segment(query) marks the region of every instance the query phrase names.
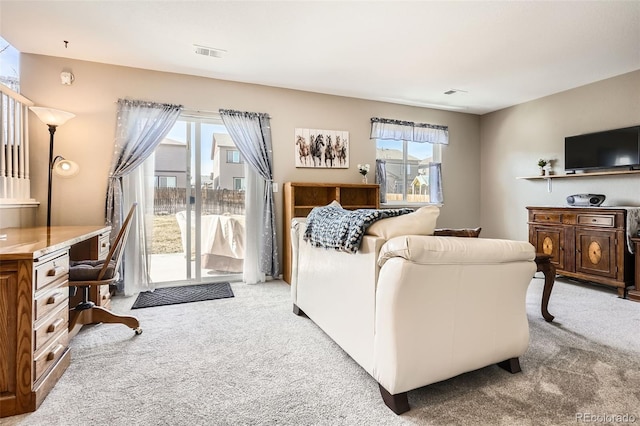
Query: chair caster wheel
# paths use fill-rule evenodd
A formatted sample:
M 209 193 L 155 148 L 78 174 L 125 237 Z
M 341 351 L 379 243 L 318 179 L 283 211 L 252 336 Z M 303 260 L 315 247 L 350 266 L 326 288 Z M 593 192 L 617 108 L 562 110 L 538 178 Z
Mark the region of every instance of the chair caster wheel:
M 143 331 L 142 328 L 138 327 L 139 328 L 134 329 L 135 334 L 138 335 L 142 334 Z

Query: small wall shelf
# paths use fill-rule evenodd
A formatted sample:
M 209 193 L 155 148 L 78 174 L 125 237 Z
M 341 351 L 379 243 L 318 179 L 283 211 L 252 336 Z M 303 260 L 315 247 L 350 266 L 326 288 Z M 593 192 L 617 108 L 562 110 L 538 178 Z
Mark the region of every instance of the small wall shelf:
M 640 174 L 640 170 L 622 170 L 618 171 L 606 171 L 600 172 L 578 173 L 570 174 L 552 175 L 548 175 L 528 176 L 516 177 L 516 179 L 525 179 L 529 180 L 540 179 L 572 178 L 585 177 L 608 176 L 615 175 L 619 175 Z

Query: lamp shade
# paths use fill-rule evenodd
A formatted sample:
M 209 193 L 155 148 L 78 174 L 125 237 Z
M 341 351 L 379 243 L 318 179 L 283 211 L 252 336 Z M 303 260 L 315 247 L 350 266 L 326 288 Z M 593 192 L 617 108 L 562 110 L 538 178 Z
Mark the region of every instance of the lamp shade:
M 57 175 L 61 177 L 67 178 L 72 177 L 78 174 L 80 168 L 78 164 L 70 160 L 62 159 L 64 158 L 59 158 L 54 161 L 53 168 L 53 172 Z
M 70 119 L 76 116 L 75 114 L 68 112 L 50 108 L 42 107 L 35 107 L 33 106 L 28 108 L 34 112 L 39 119 L 44 123 L 51 126 L 58 126 L 62 125 Z

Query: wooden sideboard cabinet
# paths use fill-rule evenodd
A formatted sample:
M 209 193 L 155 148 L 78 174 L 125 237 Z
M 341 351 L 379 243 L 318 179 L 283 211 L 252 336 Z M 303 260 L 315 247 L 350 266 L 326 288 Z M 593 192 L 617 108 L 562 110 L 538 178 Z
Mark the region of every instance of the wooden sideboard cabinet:
M 290 232 L 291 220 L 295 217 L 306 217 L 314 207 L 330 204 L 334 200 L 339 202 L 343 208 L 351 210 L 368 208 L 377 209 L 380 205 L 379 184 L 355 184 L 321 183 L 287 182 L 284 185 L 283 244 L 284 248 L 283 271 L 283 280 L 290 284 L 291 280 L 291 249 Z
M 536 248 L 536 252 L 551 255 L 551 262 L 555 265 L 557 274 L 615 287 L 620 297 L 626 297 L 627 287 L 633 285 L 634 275 L 633 255 L 628 251 L 627 236 L 627 210 L 622 208 L 596 207 L 528 207 L 529 241 Z

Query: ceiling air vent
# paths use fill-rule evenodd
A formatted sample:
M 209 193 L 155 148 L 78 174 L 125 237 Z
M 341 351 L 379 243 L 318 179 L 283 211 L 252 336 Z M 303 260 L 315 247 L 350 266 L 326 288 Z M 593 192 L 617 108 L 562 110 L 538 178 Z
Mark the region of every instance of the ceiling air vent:
M 223 56 L 226 52 L 226 50 L 213 48 L 204 46 L 196 45 L 194 45 L 195 51 L 196 54 L 213 57 L 219 58 Z
M 449 95 L 451 95 L 457 93 L 468 93 L 467 91 L 458 89 L 451 89 L 449 90 L 444 92 L 444 94 Z

